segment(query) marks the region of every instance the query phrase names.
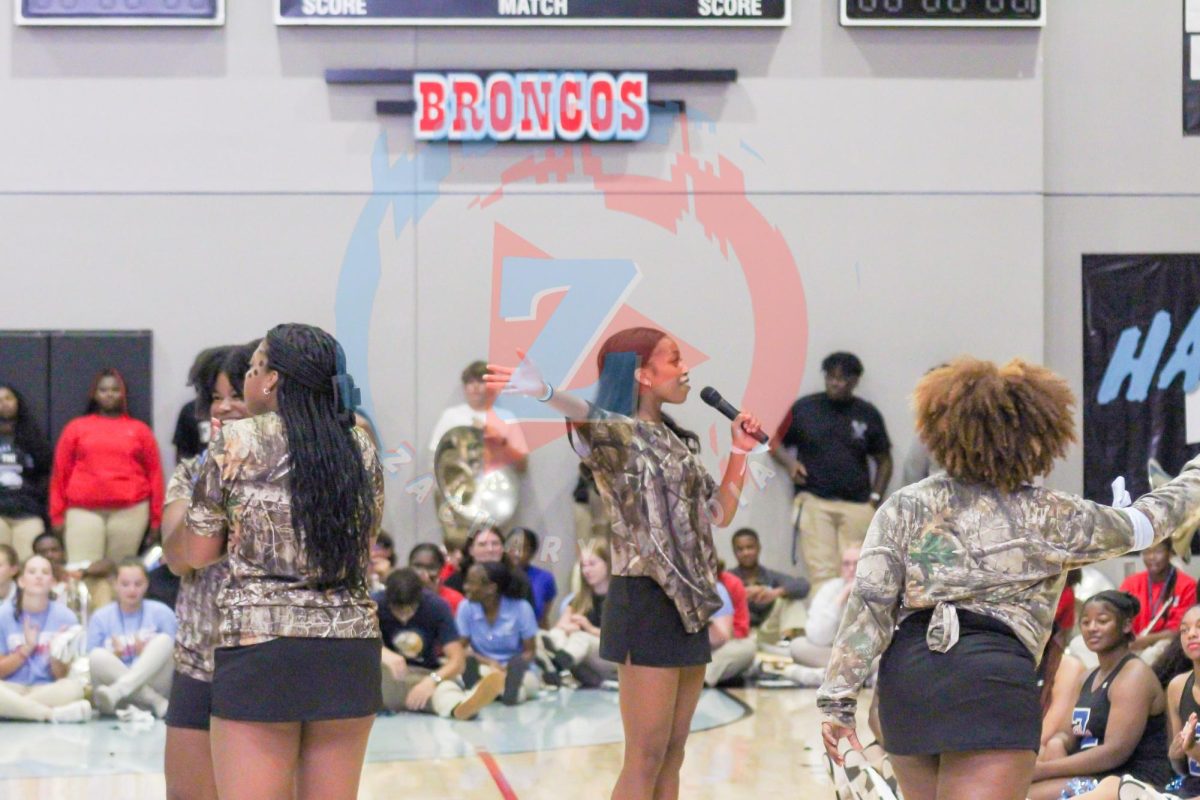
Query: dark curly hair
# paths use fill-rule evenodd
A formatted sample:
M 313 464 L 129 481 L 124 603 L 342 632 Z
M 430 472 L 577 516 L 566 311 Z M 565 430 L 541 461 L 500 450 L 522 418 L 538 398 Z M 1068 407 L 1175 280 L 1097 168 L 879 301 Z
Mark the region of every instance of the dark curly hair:
M 1010 492 L 1050 471 L 1056 459 L 1062 457 L 1075 438 L 1072 410 L 1075 400 L 1065 381 L 1048 369 L 1015 358 L 1003 366 L 970 357 L 961 357 L 948 365 L 928 372 L 918 383 L 913 396 L 917 431 L 923 443 L 951 477 L 970 483 L 989 485 Z
M 30 455 L 33 460 L 33 467 L 22 476 L 36 487 L 39 495 L 44 496 L 48 490 L 48 482 L 53 456 L 49 441 L 32 415 L 23 394 L 12 384 L 0 381 L 0 389 L 9 391 L 17 401 L 17 413 L 14 421 L 13 440 L 16 447 Z
M 344 352 L 334 337 L 317 327 L 299 324 L 283 324 L 269 330 L 263 344 L 268 368 L 279 373 L 277 401 L 288 443 L 290 459 L 289 483 L 292 522 L 304 545 L 307 564 L 317 577 L 317 589 L 350 587 L 365 590 L 370 538 L 379 526 L 372 483 L 353 431 L 354 417 L 338 405 L 333 385 L 336 376 L 344 371 Z
M 1194 669 L 1193 661 L 1186 653 L 1183 648 L 1180 633 L 1176 632 L 1170 639 L 1167 645 L 1153 663 L 1153 670 L 1161 685 L 1165 688 L 1174 677 Z M 1190 613 L 1193 609 L 1200 608 L 1200 604 L 1196 604 L 1187 609 L 1184 614 Z

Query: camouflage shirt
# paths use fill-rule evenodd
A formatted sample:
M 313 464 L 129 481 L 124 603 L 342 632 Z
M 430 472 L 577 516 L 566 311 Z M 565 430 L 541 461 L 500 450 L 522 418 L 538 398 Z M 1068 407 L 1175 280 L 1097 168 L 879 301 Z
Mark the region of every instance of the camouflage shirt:
M 612 520 L 611 552 L 613 576 L 652 577 L 675 604 L 684 627 L 691 634 L 702 630 L 722 604 L 716 590 L 717 562 L 707 504 L 715 493 L 716 483 L 682 441 L 664 425 L 618 415 L 593 407 L 592 420 L 576 426 L 580 440 L 575 443 L 583 462 L 593 471 L 594 479 Z
M 174 653 L 176 667 L 182 673 L 197 680 L 211 682 L 214 667 L 213 652 L 217 644 L 218 623 L 217 594 L 229 577 L 228 559 L 223 556 L 220 561 L 191 573 L 181 579 L 175 608 L 178 624 Z M 168 484 L 165 500 L 167 506 L 176 501 L 190 501 L 201 461 L 205 458 L 204 454 L 178 463 Z
M 197 535 L 228 538 L 229 581 L 218 591 L 217 604 L 220 610 L 219 646 L 247 645 L 281 637 L 375 638 L 380 636 L 374 603 L 365 588 L 324 590 L 313 588 L 314 576 L 306 561 L 305 544 L 292 525 L 289 484 L 290 460 L 282 419 L 278 414 L 270 413 L 223 425 L 213 439 L 198 478 L 186 518 L 188 527 Z M 373 444 L 363 431 L 357 428 L 351 429 L 376 494 L 377 527 L 383 515 L 383 472 Z M 369 560 L 369 544 L 361 543 L 364 573 Z
M 1010 494 L 990 487 L 963 483 L 942 474 L 897 491 L 876 513 L 863 545 L 854 586 L 838 632 L 824 682 L 817 696 L 818 707 L 833 721 L 852 726 L 858 692 L 869 675 L 875 658 L 887 649 L 896 626 L 916 610 L 935 609 L 926 637 L 931 649 L 948 651 L 957 639 L 957 607 L 1004 622 L 1038 660 L 1048 639 L 1067 570 L 1128 552 L 1135 544 L 1135 527 L 1126 511 L 1100 505 L 1070 494 L 1029 486 Z M 1178 478 L 1132 504 L 1149 520 L 1154 541 L 1160 541 L 1184 526 L 1194 527 L 1200 520 L 1200 458 L 1188 463 Z

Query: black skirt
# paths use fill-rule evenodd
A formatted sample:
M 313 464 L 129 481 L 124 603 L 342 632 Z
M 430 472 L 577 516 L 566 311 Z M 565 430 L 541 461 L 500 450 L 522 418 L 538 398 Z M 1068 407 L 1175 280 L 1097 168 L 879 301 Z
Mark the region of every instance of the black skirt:
M 212 682 L 200 680 L 184 674 L 176 670 L 173 675 L 167 715 L 164 721 L 168 727 L 209 731 L 212 705 Z
M 879 716 L 886 752 L 898 755 L 930 755 L 977 750 L 1039 750 L 1041 726 L 1040 697 L 1033 656 L 1007 626 L 993 618 L 958 609 L 960 639 L 946 654 L 930 650 L 926 642 L 926 630 L 933 611 L 917 612 L 903 621 L 880 660 L 878 684 Z
M 711 648 L 706 627 L 693 635 L 685 630 L 675 605 L 653 578 L 613 576 L 602 611 L 600 653 L 602 659 L 619 664 L 671 668 L 704 665 L 711 661 Z
M 381 680 L 381 639 L 298 638 L 282 637 L 258 644 L 216 650 L 211 715 L 225 719 L 259 722 L 303 722 L 364 717 L 378 713 L 382 707 Z

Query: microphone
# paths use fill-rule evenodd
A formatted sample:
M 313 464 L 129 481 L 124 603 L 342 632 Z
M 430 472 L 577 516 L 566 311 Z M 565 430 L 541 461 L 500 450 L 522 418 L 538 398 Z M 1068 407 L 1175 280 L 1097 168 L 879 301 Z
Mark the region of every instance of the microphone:
M 739 415 L 740 411 L 723 398 L 719 392 L 709 385 L 700 390 L 700 399 L 731 420 L 735 419 Z M 753 436 L 763 444 L 769 443 L 769 437 L 765 432 L 760 430 Z

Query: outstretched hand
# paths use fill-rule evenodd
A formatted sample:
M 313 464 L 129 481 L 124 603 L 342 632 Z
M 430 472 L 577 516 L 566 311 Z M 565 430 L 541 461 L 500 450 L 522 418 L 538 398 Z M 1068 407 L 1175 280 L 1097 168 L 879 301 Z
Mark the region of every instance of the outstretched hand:
M 822 727 L 822 738 L 827 753 L 834 762 L 840 766 L 843 762 L 843 757 L 839 750 L 839 741 L 846 738 L 853 749 L 860 750 L 864 749 L 859 741 L 854 727 L 841 725 L 833 722 L 823 722 Z
M 488 363 L 484 380 L 489 391 L 522 395 L 536 398 L 545 395 L 547 385 L 536 365 L 527 357 L 525 351 L 518 348 L 516 352 L 520 363 L 515 367 Z

